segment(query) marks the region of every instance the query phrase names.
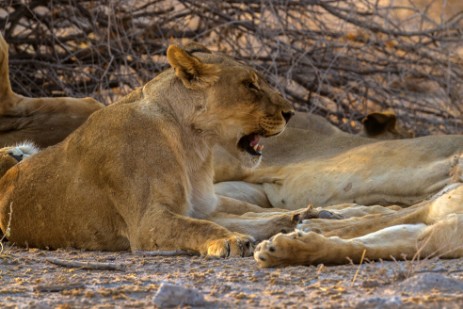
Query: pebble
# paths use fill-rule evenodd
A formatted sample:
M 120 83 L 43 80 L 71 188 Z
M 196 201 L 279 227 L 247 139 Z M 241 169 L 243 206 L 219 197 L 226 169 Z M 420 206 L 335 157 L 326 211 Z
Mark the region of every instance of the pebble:
M 420 293 L 429 292 L 433 290 L 440 292 L 450 293 L 463 292 L 463 281 L 461 280 L 454 279 L 444 275 L 436 273 L 421 273 L 423 274 L 418 274 L 406 279 L 398 284 L 393 289 L 397 292 Z
M 163 308 L 167 307 L 188 306 L 205 306 L 208 302 L 204 298 L 203 294 L 199 291 L 195 289 L 172 284 L 170 283 L 163 282 L 155 295 L 153 299 L 153 303 L 159 307 Z
M 392 297 L 373 297 L 361 299 L 357 304 L 355 308 L 362 309 L 366 308 L 385 309 L 396 309 L 401 308 L 403 303 L 400 297 L 398 296 L 394 296 Z

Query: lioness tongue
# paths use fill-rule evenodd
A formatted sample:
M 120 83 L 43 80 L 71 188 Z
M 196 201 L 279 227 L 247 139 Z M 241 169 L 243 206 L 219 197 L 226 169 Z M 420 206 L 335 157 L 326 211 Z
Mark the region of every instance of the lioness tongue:
M 254 135 L 252 140 L 250 142 L 250 146 L 254 148 L 255 146 L 259 144 L 260 138 L 260 136 L 258 135 Z

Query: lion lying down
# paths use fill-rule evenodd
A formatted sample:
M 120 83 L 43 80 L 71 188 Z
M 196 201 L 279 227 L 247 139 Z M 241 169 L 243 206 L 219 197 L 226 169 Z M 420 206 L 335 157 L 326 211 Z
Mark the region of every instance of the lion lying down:
M 298 209 L 310 204 L 321 206 L 333 205 L 342 202 L 352 202 L 353 200 L 345 197 L 342 191 L 337 192 L 340 198 L 336 199 L 332 196 L 323 199 L 321 192 L 326 191 L 324 182 L 319 183 L 318 187 L 309 187 L 305 180 L 300 182 L 300 186 L 288 188 L 281 186 L 289 182 L 277 180 L 280 172 L 289 171 L 295 177 L 304 177 L 316 181 L 316 172 L 309 171 L 302 173 L 298 171 L 302 164 L 311 164 L 316 170 L 319 163 L 323 165 L 327 158 L 335 158 L 331 161 L 326 163 L 327 169 L 331 168 L 331 162 L 338 163 L 336 157 L 341 158 L 347 153 L 348 157 L 351 151 L 355 152 L 357 148 L 386 139 L 395 139 L 410 136 L 403 129 L 395 127 L 396 119 L 391 113 L 372 113 L 367 116 L 363 134 L 359 135 L 354 135 L 343 132 L 319 116 L 302 113 L 296 113 L 295 117 L 289 122 L 288 127 L 282 134 L 270 139 L 263 139 L 261 144 L 265 147 L 265 154 L 260 165 L 256 168 L 251 169 L 244 166 L 226 151 L 218 146 L 214 148 L 215 189 L 218 194 L 227 196 L 256 204 L 262 207 L 274 207 L 286 209 Z M 357 169 L 358 165 L 351 165 L 347 159 L 344 163 L 349 169 Z M 327 181 L 336 182 L 335 178 L 327 176 Z M 388 148 L 388 142 L 383 142 L 384 147 Z M 365 136 L 375 136 L 375 138 L 367 138 Z M 307 194 L 308 190 L 314 194 Z M 369 152 L 364 155 L 369 156 Z M 367 151 L 371 150 L 367 147 Z
M 269 137 L 282 132 L 293 113 L 292 107 L 251 68 L 220 54 L 214 54 L 201 46 L 193 45 L 184 50 L 175 46 L 168 47 L 167 58 L 172 68 L 158 75 L 155 79 L 117 103 L 93 113 L 85 123 L 60 143 L 44 150 L 10 168 L 0 180 L 0 228 L 10 240 L 18 245 L 45 248 L 73 247 L 94 250 L 189 250 L 211 256 L 247 256 L 252 254 L 254 240 L 265 239 L 281 231 L 294 229 L 299 220 L 318 214 L 310 209 L 279 212 L 274 209 L 266 210 L 251 204 L 215 195 L 213 186 L 212 145 L 219 144 L 248 168 L 255 166 L 260 160 L 262 149 L 259 143 L 261 137 Z M 267 211 L 263 214 L 243 214 L 251 211 Z
M 463 241 L 460 235 L 463 231 L 463 188 L 462 184 L 463 162 L 463 136 L 431 136 L 413 139 L 378 141 L 336 132 L 321 133 L 312 131 L 288 128 L 284 133 L 267 143 L 265 148 L 266 152 L 261 166 L 252 170 L 244 168 L 238 170 L 231 182 L 216 183 L 217 192 L 267 207 L 298 209 L 309 204 L 327 209 L 345 218 L 341 220 L 315 219 L 303 221 L 295 232 L 288 234 L 279 234 L 257 246 L 254 256 L 261 267 L 282 265 L 327 263 L 332 264 L 348 263 L 350 259 L 358 263 L 363 257 L 368 259 L 413 258 L 435 256 L 450 258 L 463 257 Z M 224 170 L 219 157 L 216 161 L 219 173 Z M 401 209 L 398 205 L 410 207 Z
M 90 114 L 104 107 L 102 104 L 91 98 L 48 97 L 42 98 L 30 98 L 22 96 L 13 92 L 10 83 L 8 65 L 8 45 L 0 33 L 0 147 L 3 147 L 26 141 L 33 141 L 38 147 L 45 147 L 56 144 L 61 141 L 84 122 Z

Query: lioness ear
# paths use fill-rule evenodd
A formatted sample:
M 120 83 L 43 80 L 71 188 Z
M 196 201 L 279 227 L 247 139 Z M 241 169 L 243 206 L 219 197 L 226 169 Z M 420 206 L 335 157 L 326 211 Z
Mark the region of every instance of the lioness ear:
M 186 88 L 193 89 L 201 89 L 209 87 L 219 79 L 219 74 L 220 70 L 218 66 L 213 64 L 208 64 L 201 62 L 201 60 L 196 57 L 190 55 L 185 51 L 177 46 L 171 45 L 167 51 L 167 58 L 169 63 L 175 70 L 177 78 L 180 78 Z
M 395 129 L 397 119 L 395 114 L 391 112 L 375 112 L 367 115 L 362 121 L 365 131 L 368 136 L 376 136 L 385 132 L 386 131 L 394 131 Z

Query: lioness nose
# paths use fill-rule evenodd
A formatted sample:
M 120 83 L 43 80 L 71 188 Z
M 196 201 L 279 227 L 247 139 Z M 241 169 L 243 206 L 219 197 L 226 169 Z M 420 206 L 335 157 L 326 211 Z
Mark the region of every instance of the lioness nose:
M 286 122 L 286 124 L 295 113 L 292 111 L 288 111 L 290 112 L 282 112 L 282 115 Z

